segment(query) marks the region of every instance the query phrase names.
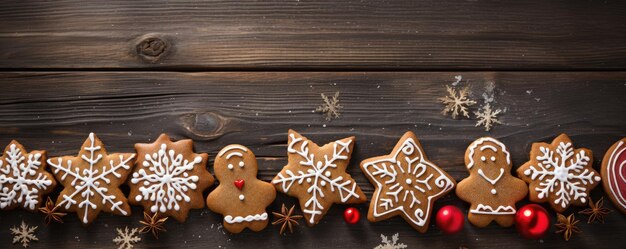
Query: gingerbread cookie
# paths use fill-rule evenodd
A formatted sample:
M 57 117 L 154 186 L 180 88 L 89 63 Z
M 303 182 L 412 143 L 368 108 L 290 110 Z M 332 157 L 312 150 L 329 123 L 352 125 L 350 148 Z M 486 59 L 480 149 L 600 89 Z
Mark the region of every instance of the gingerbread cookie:
M 585 148 L 575 150 L 570 139 L 567 135 L 561 133 L 551 144 L 543 143 L 533 143 L 530 153 L 530 160 L 526 163 L 517 169 L 518 176 L 529 184 L 530 195 L 530 200 L 534 202 L 549 202 L 552 208 L 561 214 L 564 211 L 572 204 L 580 206 L 586 205 L 589 192 L 598 184 L 601 179 L 599 174 L 592 168 L 593 156 L 591 151 Z
M 103 144 L 94 133 L 90 133 L 88 138 L 83 144 L 77 156 L 68 156 L 58 157 L 47 159 L 55 177 L 64 187 L 57 199 L 56 204 L 64 212 L 76 212 L 84 225 L 90 224 L 98 215 L 102 211 L 126 216 L 130 215 L 131 210 L 126 198 L 119 187 L 126 179 L 134 162 L 135 153 L 121 153 L 107 154 Z
M 375 187 L 368 213 L 368 221 L 376 222 L 400 215 L 415 229 L 422 233 L 427 231 L 434 202 L 454 188 L 456 182 L 451 176 L 428 160 L 415 134 L 407 131 L 400 139 L 390 154 L 367 159 L 361 162 L 360 167 L 370 181 Z
M 514 224 L 516 211 L 515 203 L 523 199 L 528 194 L 528 188 L 525 182 L 518 178 L 511 175 L 511 161 L 510 154 L 504 144 L 494 138 L 488 137 L 484 137 L 478 139 L 469 145 L 465 154 L 465 163 L 470 175 L 466 178 L 459 182 L 456 188 L 456 193 L 459 198 L 471 204 L 468 216 L 469 222 L 478 227 L 484 227 L 493 221 L 497 222 L 500 226 L 508 227 Z
M 193 153 L 193 141 L 189 139 L 172 142 L 167 134 L 161 134 L 155 142 L 150 144 L 139 143 L 135 145 L 138 157 L 132 176 L 128 182 L 130 189 L 129 200 L 132 205 L 143 205 L 145 212 L 158 213 L 163 217 L 170 216 L 182 223 L 186 220 L 189 210 L 193 208 L 203 208 L 205 204 L 202 192 L 214 183 L 214 178 L 205 167 L 209 156 L 205 153 L 197 154 Z
M 215 176 L 221 184 L 207 196 L 207 205 L 210 210 L 225 215 L 224 220 L 224 228 L 232 233 L 240 233 L 245 227 L 255 231 L 263 230 L 268 224 L 268 215 L 265 208 L 272 203 L 276 196 L 276 191 L 273 185 L 264 181 L 257 179 L 258 168 L 255 156 L 251 150 L 241 145 L 229 145 L 222 149 L 215 160 L 214 165 Z
M 611 146 L 606 153 L 602 161 L 601 172 L 604 190 L 609 196 L 617 208 L 622 212 L 626 214 L 626 138 L 623 138 Z
M 46 164 L 46 151 L 32 151 L 28 153 L 21 144 L 14 140 L 5 148 L 3 155 L 0 158 L 0 210 L 10 210 L 19 206 L 25 209 L 33 211 L 37 209 L 41 204 L 43 195 L 50 193 L 57 184 L 53 176 L 45 170 Z
M 278 191 L 299 199 L 300 206 L 309 226 L 317 224 L 326 213 L 333 203 L 343 203 L 352 204 L 366 202 L 366 197 L 353 179 L 346 171 L 351 156 L 355 137 L 349 137 L 326 144 L 321 147 L 294 131 L 289 129 L 288 150 L 288 163 L 272 181 Z

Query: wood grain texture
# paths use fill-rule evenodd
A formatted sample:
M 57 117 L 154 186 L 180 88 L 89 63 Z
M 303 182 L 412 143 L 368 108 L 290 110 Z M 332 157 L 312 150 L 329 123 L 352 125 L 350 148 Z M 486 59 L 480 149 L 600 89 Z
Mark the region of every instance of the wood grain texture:
M 435 1 L 211 1 L 86 1 L 64 0 L 50 2 L 0 1 L 0 68 L 7 69 L 27 68 L 32 69 L 127 69 L 132 68 L 180 70 L 340 70 L 344 69 L 411 70 L 455 70 L 459 69 L 512 70 L 626 69 L 626 4 L 622 1 L 465 1 L 457 0 Z
M 351 135 L 356 135 L 355 151 L 348 170 L 370 198 L 373 188 L 358 168 L 358 163 L 365 158 L 387 154 L 405 131 L 415 131 L 429 159 L 459 180 L 467 176 L 463 161 L 464 149 L 475 139 L 482 136 L 493 136 L 505 143 L 511 151 L 514 168 L 526 162 L 532 141 L 549 141 L 563 131 L 571 136 L 576 146 L 590 148 L 594 153 L 594 166 L 597 170 L 604 152 L 614 142 L 626 135 L 625 72 L 441 72 L 437 73 L 393 72 L 386 73 L 356 72 L 242 72 L 204 73 L 139 72 L 0 72 L 0 147 L 17 138 L 27 149 L 47 149 L 49 156 L 75 154 L 89 132 L 94 132 L 103 140 L 109 152 L 131 152 L 134 143 L 153 141 L 161 133 L 165 132 L 177 139 L 194 138 L 196 151 L 209 153 L 210 164 L 220 148 L 232 143 L 240 143 L 253 150 L 259 161 L 259 178 L 269 181 L 286 163 L 287 129 L 292 128 L 320 144 Z M 433 224 L 427 234 L 419 234 L 399 217 L 372 224 L 363 219 L 356 225 L 347 225 L 341 217 L 345 206 L 335 204 L 319 225 L 312 228 L 300 226 L 295 234 L 284 237 L 279 236 L 277 227 L 271 227 L 259 233 L 246 232 L 232 236 L 219 227 L 222 217 L 205 209 L 192 211 L 186 224 L 168 220 L 167 231 L 158 241 L 144 235 L 139 247 L 162 248 L 183 246 L 218 248 L 294 248 L 371 248 L 381 243 L 380 235 L 400 234 L 400 242 L 412 248 L 504 247 L 511 248 L 625 248 L 625 242 L 615 239 L 626 237 L 624 216 L 616 212 L 610 213 L 605 225 L 580 223 L 583 233 L 576 235 L 567 243 L 552 230 L 542 241 L 530 241 L 521 238 L 514 228 L 503 228 L 493 225 L 480 230 L 468 224 L 461 234 L 446 237 Z M 12 241 L 7 229 L 23 220 L 38 227 L 39 242 L 31 244 L 32 248 L 43 248 L 54 244 L 63 247 L 112 247 L 115 226 L 138 226 L 141 210 L 134 206 L 132 217 L 120 217 L 103 214 L 88 228 L 81 227 L 74 213 L 67 216 L 66 224 L 42 225 L 42 215 L 20 211 L 0 212 L 0 245 L 6 246 Z M 470 85 L 473 98 L 480 99 L 488 82 L 495 82 L 495 107 L 506 110 L 501 119 L 505 124 L 496 127 L 489 133 L 474 125 L 474 120 L 454 120 L 439 114 L 443 106 L 435 99 L 446 94 L 444 85 L 453 82 L 456 75 L 463 75 L 462 85 Z M 319 93 L 330 94 L 341 91 L 342 117 L 327 123 L 321 114 L 311 112 L 322 103 Z M 466 212 L 469 205 L 449 194 L 436 203 L 435 210 L 446 204 L 458 205 Z M 295 199 L 279 194 L 270 211 L 279 210 L 281 203 L 296 204 Z M 594 200 L 605 194 L 600 187 L 591 192 Z M 355 206 L 365 215 L 368 205 L 364 204 Z M 583 209 L 571 208 L 566 214 Z M 608 199 L 604 204 L 614 210 Z M 581 221 L 587 217 L 576 215 Z

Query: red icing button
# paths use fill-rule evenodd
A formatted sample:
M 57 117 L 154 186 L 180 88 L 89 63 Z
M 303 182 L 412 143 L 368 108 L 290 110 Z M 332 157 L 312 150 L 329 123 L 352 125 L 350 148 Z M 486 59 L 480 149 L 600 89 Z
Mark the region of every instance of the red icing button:
M 245 183 L 246 182 L 242 179 L 238 179 L 240 180 L 236 180 L 234 183 L 235 186 L 240 190 L 242 189 Z

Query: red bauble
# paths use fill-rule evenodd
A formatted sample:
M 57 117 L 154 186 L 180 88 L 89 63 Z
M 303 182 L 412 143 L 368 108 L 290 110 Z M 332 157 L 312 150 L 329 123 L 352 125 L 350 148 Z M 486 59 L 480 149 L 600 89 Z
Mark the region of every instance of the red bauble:
M 348 208 L 344 211 L 344 218 L 347 224 L 355 224 L 359 221 L 360 217 L 360 213 L 356 208 L 352 207 Z
M 440 230 L 447 234 L 453 234 L 457 233 L 463 229 L 465 219 L 463 213 L 456 207 L 452 205 L 448 205 L 439 209 L 436 216 L 436 223 Z
M 550 220 L 547 211 L 542 206 L 535 204 L 529 204 L 524 206 L 518 210 L 515 218 L 516 226 L 519 233 L 524 237 L 530 239 L 538 239 L 542 237 L 546 234 L 550 227 Z

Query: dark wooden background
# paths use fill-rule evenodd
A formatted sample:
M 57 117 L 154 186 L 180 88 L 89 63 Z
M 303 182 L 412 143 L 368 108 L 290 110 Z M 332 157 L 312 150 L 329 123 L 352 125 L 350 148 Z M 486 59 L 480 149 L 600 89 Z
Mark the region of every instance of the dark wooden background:
M 252 148 L 259 160 L 259 177 L 269 181 L 286 162 L 287 129 L 293 128 L 321 144 L 353 134 L 358 138 L 349 171 L 369 197 L 374 189 L 357 167 L 361 159 L 388 153 L 404 131 L 415 131 L 430 159 L 459 180 L 467 176 L 462 158 L 467 145 L 480 136 L 494 136 L 509 146 L 515 168 L 526 161 L 532 141 L 549 141 L 561 132 L 570 135 L 576 146 L 590 148 L 594 153 L 594 166 L 597 170 L 606 148 L 626 134 L 626 6 L 623 1 L 205 1 L 136 1 L 130 2 L 72 1 L 38 2 L 22 1 L 0 1 L 0 146 L 4 147 L 12 139 L 17 139 L 29 149 L 46 149 L 51 157 L 76 153 L 89 132 L 96 132 L 111 152 L 132 152 L 134 143 L 153 141 L 163 131 L 176 139 L 193 138 L 196 151 L 209 153 L 211 160 L 222 147 L 237 142 Z M 157 240 L 146 234 L 136 247 L 269 248 L 373 248 L 381 243 L 380 235 L 400 234 L 400 242 L 411 248 L 576 248 L 625 248 L 626 231 L 625 216 L 617 212 L 610 213 L 605 224 L 586 224 L 585 216 L 577 215 L 582 231 L 567 242 L 552 229 L 542 241 L 522 239 L 514 228 L 499 228 L 496 224 L 480 230 L 468 224 L 460 234 L 446 237 L 433 224 L 427 233 L 419 234 L 400 218 L 370 224 L 364 217 L 357 225 L 347 225 L 341 217 L 345 206 L 335 205 L 319 225 L 312 228 L 300 226 L 293 235 L 279 236 L 275 226 L 258 233 L 229 234 L 220 227 L 222 217 L 205 209 L 192 211 L 186 223 L 167 221 L 167 231 Z M 0 212 L 0 248 L 16 248 L 8 229 L 22 221 L 38 226 L 39 242 L 31 243 L 31 248 L 70 247 L 114 248 L 115 227 L 138 226 L 142 209 L 134 206 L 131 218 L 102 214 L 90 227 L 82 227 L 74 213 L 67 216 L 65 224 L 44 225 L 40 214 L 21 211 Z M 463 76 L 462 85 L 469 85 L 478 100 L 488 82 L 495 82 L 495 107 L 507 110 L 500 118 L 505 123 L 486 133 L 471 120 L 456 120 L 440 115 L 442 106 L 436 99 L 445 95 L 445 85 L 454 82 L 457 75 Z M 341 91 L 342 117 L 329 122 L 313 110 L 322 103 L 320 93 L 330 94 Z M 468 205 L 451 194 L 437 201 L 435 209 L 451 203 L 467 211 Z M 295 204 L 297 200 L 280 194 L 268 211 L 277 211 L 282 203 Z M 600 186 L 591 193 L 594 200 L 606 195 Z M 365 216 L 368 204 L 356 206 Z M 566 214 L 583 210 L 578 207 L 569 209 Z M 614 210 L 609 200 L 604 205 Z

